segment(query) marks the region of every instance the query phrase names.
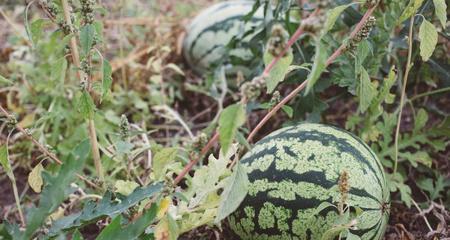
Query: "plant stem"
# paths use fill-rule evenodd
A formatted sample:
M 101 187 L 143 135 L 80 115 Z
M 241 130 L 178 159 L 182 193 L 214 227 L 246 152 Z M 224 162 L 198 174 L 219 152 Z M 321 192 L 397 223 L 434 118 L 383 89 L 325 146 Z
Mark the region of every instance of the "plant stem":
M 414 14 L 410 19 L 409 36 L 408 43 L 409 41 L 408 52 L 407 63 L 405 68 L 405 72 L 404 74 L 402 90 L 400 100 L 399 112 L 396 129 L 395 136 L 394 149 L 395 147 L 394 158 L 395 162 L 394 163 L 393 174 L 395 174 L 397 170 L 398 164 L 398 143 L 400 130 L 403 107 L 405 99 L 406 91 L 406 87 L 408 79 L 409 72 L 411 68 L 412 49 L 413 39 Z
M 91 144 L 92 154 L 97 175 L 102 182 L 104 181 L 103 167 L 101 161 L 100 154 L 95 127 L 94 119 L 88 119 L 88 131 Z M 74 64 L 78 69 L 78 76 L 81 82 L 83 82 L 85 78 L 88 80 L 87 86 L 90 93 L 90 86 L 92 86 L 91 82 L 91 78 L 84 73 L 80 68 L 80 60 L 77 42 L 76 35 L 74 35 L 70 40 L 71 55 Z M 72 21 L 71 21 L 69 5 L 67 0 L 61 0 L 62 6 L 63 8 L 64 18 L 67 24 L 72 27 Z
M 250 133 L 247 139 L 248 142 L 250 142 L 256 134 L 267 122 L 273 115 L 293 98 L 302 90 L 306 87 L 308 81 L 304 81 L 290 93 L 281 101 L 264 116 L 264 117 Z M 375 10 L 376 6 L 369 8 L 362 18 L 350 35 L 351 40 L 359 32 L 373 12 Z M 326 61 L 326 68 L 333 63 L 335 59 L 343 53 L 347 43 L 343 43 Z
M 23 227 L 27 226 L 26 225 L 25 219 L 23 215 L 22 208 L 20 202 L 20 198 L 18 192 L 17 185 L 14 173 L 13 174 L 13 170 L 11 167 L 11 172 L 9 175 L 7 171 L 6 173 L 10 179 L 12 185 L 14 198 L 15 198 L 16 205 L 18 209 L 19 217 Z M 10 137 L 12 133 L 12 130 L 8 135 L 6 141 L 6 146 L 7 156 L 9 156 L 8 149 L 8 145 Z M 9 157 L 5 160 L 9 161 Z
M 414 101 L 420 98 L 428 96 L 435 94 L 442 93 L 448 91 L 450 91 L 450 87 L 447 87 L 443 88 L 427 92 L 419 94 L 415 96 L 410 98 L 409 101 L 413 102 Z
M 19 131 L 25 136 L 36 146 L 37 146 L 41 153 L 42 153 L 51 159 L 55 162 L 60 165 L 64 164 L 63 163 L 57 156 L 52 153 L 44 146 L 40 143 L 28 133 L 25 129 L 20 126 L 16 124 L 15 128 Z M 96 184 L 89 180 L 85 177 L 79 174 L 76 174 L 77 177 L 83 181 L 84 181 L 89 185 L 97 189 L 100 189 L 100 187 L 96 185 Z M 11 116 L 8 111 L 6 111 L 1 105 L 0 108 L 0 112 L 7 117 Z
M 254 136 L 271 117 L 281 108 L 294 97 L 303 89 L 307 86 L 307 81 L 304 81 L 273 108 L 271 109 L 251 132 L 248 137 L 246 141 L 251 141 Z M 200 156 L 190 161 L 179 174 L 174 181 L 174 184 L 177 185 L 192 168 L 209 150 L 215 143 L 219 139 L 219 134 L 217 131 L 214 135 L 201 151 Z M 298 39 L 303 33 L 303 27 L 304 27 L 301 23 L 293 36 L 289 39 L 286 47 L 283 51 L 278 57 L 274 58 L 272 62 L 264 68 L 263 74 L 259 77 L 263 77 L 267 75 L 276 63 Z M 353 37 L 358 33 L 364 25 L 365 21 L 370 17 L 376 7 L 375 5 L 368 10 L 352 32 L 350 36 Z M 338 56 L 342 54 L 345 47 L 345 42 L 332 55 L 326 62 L 326 66 L 330 65 Z M 309 17 L 314 17 L 317 12 L 318 11 L 314 11 Z M 240 102 L 246 103 L 246 100 Z

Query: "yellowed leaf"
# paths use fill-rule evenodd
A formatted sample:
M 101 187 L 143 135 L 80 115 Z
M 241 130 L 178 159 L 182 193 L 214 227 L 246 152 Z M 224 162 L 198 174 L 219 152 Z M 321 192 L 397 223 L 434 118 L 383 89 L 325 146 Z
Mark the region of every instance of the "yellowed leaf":
M 25 128 L 30 127 L 33 123 L 35 119 L 35 115 L 33 112 L 32 114 L 28 114 L 23 118 L 22 119 L 18 124 L 20 127 Z
M 47 220 L 51 221 L 52 222 L 57 220 L 63 217 L 64 215 L 64 210 L 65 212 L 64 208 L 60 207 L 58 207 L 58 209 L 51 214 L 49 216 Z
M 35 166 L 28 176 L 28 182 L 30 186 L 36 193 L 40 193 L 42 188 L 43 182 L 42 176 L 41 174 L 43 169 L 44 169 L 42 165 L 39 162 L 39 164 Z
M 162 199 L 158 209 L 157 218 L 160 219 L 165 215 L 169 208 L 171 203 L 171 201 L 170 197 L 165 197 L 167 198 Z
M 169 226 L 168 222 L 166 218 L 163 218 L 157 225 L 155 229 L 155 233 L 154 235 L 156 240 L 169 240 L 170 235 L 169 232 Z

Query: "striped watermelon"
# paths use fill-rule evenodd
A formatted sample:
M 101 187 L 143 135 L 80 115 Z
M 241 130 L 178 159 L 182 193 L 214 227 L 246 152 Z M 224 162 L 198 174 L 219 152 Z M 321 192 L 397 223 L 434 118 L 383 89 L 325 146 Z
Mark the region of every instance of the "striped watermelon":
M 248 61 L 252 59 L 252 52 L 245 46 L 254 35 L 248 35 L 243 39 L 241 48 L 232 49 L 227 53 L 226 46 L 234 36 L 239 37 L 250 29 L 259 25 L 264 20 L 264 13 L 261 7 L 255 13 L 252 19 L 245 23 L 242 18 L 252 10 L 254 1 L 228 1 L 216 4 L 206 9 L 196 16 L 186 30 L 187 34 L 184 40 L 183 47 L 183 54 L 187 62 L 193 70 L 199 74 L 204 73 L 219 63 L 227 59 L 226 56 L 237 58 L 244 61 Z M 246 72 L 249 70 L 244 66 L 236 66 L 231 69 L 227 69 L 227 73 L 233 73 L 239 70 Z
M 343 171 L 348 173 L 348 189 L 346 205 L 350 206 L 352 219 L 356 219 L 356 226 L 349 231 L 364 240 L 369 239 L 381 239 L 384 233 L 388 221 L 390 198 L 382 166 L 373 151 L 361 140 L 345 130 L 326 125 L 305 123 L 296 126 L 283 128 L 270 134 L 257 143 L 252 150 L 243 157 L 241 161 L 248 174 L 250 183 L 249 192 L 239 207 L 228 219 L 232 230 L 243 239 L 320 239 L 325 232 L 334 227 L 339 214 L 337 208 L 333 206 L 322 209 L 323 202 L 327 202 L 337 206 L 342 198 L 338 183 Z

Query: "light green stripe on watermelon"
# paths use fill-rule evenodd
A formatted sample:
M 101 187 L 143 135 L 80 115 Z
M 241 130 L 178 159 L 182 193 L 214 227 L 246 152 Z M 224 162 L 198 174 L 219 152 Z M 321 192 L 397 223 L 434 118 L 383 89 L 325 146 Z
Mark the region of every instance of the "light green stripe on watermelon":
M 357 220 L 357 230 L 350 230 L 363 239 L 381 239 L 385 229 L 389 214 L 389 193 L 381 164 L 371 149 L 358 138 L 344 130 L 329 126 L 317 124 L 299 124 L 301 125 L 281 129 L 272 133 L 257 143 L 252 150 L 243 157 L 241 161 L 248 173 L 250 183 L 248 194 L 239 208 L 229 219 L 231 228 L 243 239 L 320 239 L 321 235 L 335 224 L 338 217 L 337 207 L 324 209 L 318 213 L 317 208 L 321 203 L 326 202 L 336 205 L 342 198 L 338 183 L 343 171 L 348 172 L 348 180 L 349 190 L 346 201 L 347 205 L 361 210 L 362 214 L 357 216 L 352 211 L 352 218 Z
M 186 30 L 187 34 L 183 44 L 183 53 L 186 60 L 190 66 L 198 73 L 202 73 L 211 68 L 216 64 L 226 59 L 228 55 L 242 59 L 245 61 L 249 61 L 253 55 L 247 46 L 245 48 L 245 43 L 249 41 L 253 36 L 252 35 L 246 36 L 243 40 L 243 46 L 227 51 L 226 46 L 232 38 L 241 35 L 261 23 L 264 17 L 264 12 L 262 8 L 258 9 L 250 20 L 246 23 L 241 19 L 251 11 L 254 3 L 253 1 L 244 1 L 229 1 L 216 4 L 206 9 L 196 16 L 192 22 Z M 249 70 L 242 67 L 246 66 L 238 66 L 244 70 Z

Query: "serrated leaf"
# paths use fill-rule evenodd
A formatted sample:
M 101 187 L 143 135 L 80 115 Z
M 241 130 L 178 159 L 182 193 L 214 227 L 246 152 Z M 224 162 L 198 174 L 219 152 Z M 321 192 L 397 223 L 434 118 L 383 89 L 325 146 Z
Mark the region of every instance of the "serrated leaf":
M 82 52 L 84 56 L 88 55 L 93 45 L 96 31 L 95 27 L 91 24 L 87 24 L 87 25 L 82 26 L 80 30 L 80 44 Z
M 59 59 L 58 60 L 51 64 L 51 79 L 55 81 L 59 81 L 62 85 L 64 83 L 67 66 L 67 61 L 64 57 Z
M 399 19 L 399 23 L 401 23 L 412 16 L 414 14 L 415 14 L 422 4 L 423 2 L 423 0 L 410 0 L 409 3 L 403 12 Z
M 127 141 L 124 141 L 120 140 L 115 143 L 116 153 L 117 154 L 130 154 L 132 149 L 133 149 L 134 145 L 131 143 Z
M 163 148 L 155 154 L 155 155 L 152 162 L 153 162 L 153 170 L 154 176 L 156 180 L 161 180 L 165 174 L 165 169 L 167 165 L 175 160 L 179 151 L 175 148 Z
M 135 239 L 139 239 L 139 237 L 152 222 L 156 215 L 157 208 L 156 204 L 152 204 L 149 210 L 148 210 L 139 218 L 135 221 L 123 227 L 121 225 L 122 220 L 122 216 L 118 215 L 108 226 L 103 229 L 97 237 L 96 240 L 124 239 L 129 239 L 133 240 Z
M 13 175 L 11 166 L 9 160 L 9 156 L 8 152 L 7 145 L 2 145 L 0 148 L 0 163 L 8 177 L 11 179 L 13 178 Z
M 365 68 L 361 67 L 360 81 L 359 92 L 360 103 L 359 108 L 360 106 L 360 111 L 363 113 L 367 110 L 377 93 L 374 84 L 371 82 L 370 77 L 368 73 L 365 69 Z
M 229 178 L 223 192 L 222 192 L 219 206 L 215 221 L 216 224 L 227 217 L 230 214 L 236 210 L 244 199 L 247 194 L 249 182 L 247 174 L 243 166 L 238 161 L 235 166 L 232 174 Z
M 75 213 L 62 218 L 57 221 L 55 221 L 49 231 L 49 235 L 53 236 L 57 234 L 61 231 L 66 231 L 89 224 L 107 216 L 112 217 L 122 213 L 143 200 L 154 196 L 160 192 L 163 188 L 163 183 L 156 183 L 154 184 L 138 188 L 132 193 L 119 201 L 112 196 L 111 192 L 107 192 L 99 203 L 92 201 L 87 202 L 81 212 Z
M 435 49 L 438 39 L 438 33 L 434 25 L 430 22 L 425 19 L 423 19 L 423 21 L 419 29 L 420 50 L 420 54 L 422 57 L 423 61 L 428 61 L 429 59 L 432 55 Z
M 447 6 L 445 0 L 433 0 L 435 11 L 435 13 L 439 20 L 443 28 L 447 27 L 446 26 L 447 18 Z
M 31 39 L 34 45 L 42 36 L 44 32 L 43 29 L 43 28 L 49 21 L 45 19 L 39 18 L 31 23 L 30 26 L 30 31 Z
M 80 112 L 84 119 L 93 119 L 94 115 L 95 107 L 95 105 L 90 95 L 87 91 L 84 90 L 80 96 L 78 106 L 78 108 Z
M 189 199 L 188 207 L 192 209 L 198 206 L 208 200 L 208 205 L 219 205 L 220 200 L 217 194 L 217 190 L 224 187 L 226 183 L 226 178 L 232 173 L 227 167 L 233 155 L 236 154 L 237 148 L 237 144 L 230 145 L 231 146 L 226 154 L 223 154 L 221 150 L 219 153 L 219 158 L 217 159 L 211 154 L 208 159 L 208 165 L 198 168 L 195 172 L 193 178 L 189 182 L 189 189 L 185 192 L 185 196 Z M 216 209 L 213 216 L 215 218 Z
M 314 61 L 312 69 L 308 76 L 307 81 L 308 81 L 306 89 L 306 94 L 310 93 L 309 92 L 313 87 L 316 83 L 322 73 L 325 69 L 326 68 L 326 64 L 327 54 L 326 47 L 321 40 L 318 40 L 316 44 Z
M 28 219 L 26 231 L 22 233 L 20 239 L 31 239 L 31 237 L 34 233 L 44 222 L 46 218 L 56 210 L 70 192 L 66 190 L 75 177 L 75 174 L 83 168 L 85 161 L 90 152 L 90 144 L 89 140 L 85 140 L 76 146 L 68 158 L 64 163 L 56 176 L 45 175 L 45 186 L 40 196 L 41 196 L 38 207 L 30 209 L 27 219 Z
M 293 55 L 291 51 L 290 50 L 287 54 L 278 60 L 269 73 L 269 76 L 265 78 L 266 82 L 267 89 L 267 93 L 271 93 L 275 89 L 278 84 L 284 80 L 286 74 L 288 73 L 289 67 L 293 60 Z M 272 62 L 272 61 L 275 57 L 270 53 L 266 50 L 263 56 L 263 59 L 266 66 Z
M 110 64 L 107 60 L 104 59 L 103 61 L 102 68 L 103 79 L 102 80 L 102 98 L 105 98 L 107 95 L 111 87 L 112 83 L 112 68 Z
M 42 163 L 40 163 L 36 165 L 29 174 L 28 177 L 28 183 L 33 190 L 37 193 L 40 193 L 42 188 L 43 182 L 42 176 L 41 174 L 44 168 L 43 167 L 41 164 Z
M 221 149 L 222 153 L 227 153 L 229 148 L 235 137 L 239 127 L 245 123 L 246 116 L 245 115 L 245 109 L 243 104 L 238 103 L 229 106 L 223 110 L 220 116 L 219 121 L 219 129 L 218 127 L 219 135 L 219 140 L 221 145 Z
M 323 35 L 333 28 L 334 25 L 336 21 L 343 11 L 350 6 L 354 4 L 355 3 L 350 3 L 350 4 L 338 6 L 332 9 L 327 11 L 327 17 L 326 21 L 324 25 L 324 32 L 321 34 Z
M 127 196 L 131 194 L 138 186 L 140 185 L 133 181 L 131 181 L 117 180 L 114 186 L 115 188 L 115 192 L 117 192 L 125 196 Z

